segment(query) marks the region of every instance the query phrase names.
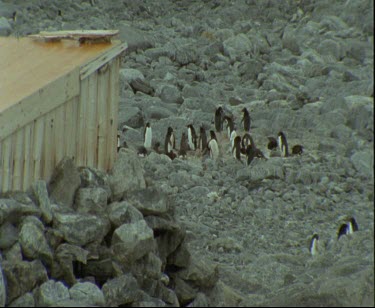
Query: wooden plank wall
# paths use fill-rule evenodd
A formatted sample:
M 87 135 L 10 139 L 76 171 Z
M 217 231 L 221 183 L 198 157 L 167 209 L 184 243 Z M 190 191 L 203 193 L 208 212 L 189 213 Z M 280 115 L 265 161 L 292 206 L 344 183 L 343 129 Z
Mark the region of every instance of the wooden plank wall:
M 80 95 L 72 98 L 20 128 L 4 139 L 0 140 L 0 192 L 12 190 L 26 190 L 35 180 L 42 179 L 49 181 L 55 167 L 64 156 L 68 156 L 74 158 L 76 166 L 91 166 L 107 172 L 113 165 L 117 151 L 117 133 L 119 90 L 119 57 L 115 57 L 111 61 L 80 81 Z

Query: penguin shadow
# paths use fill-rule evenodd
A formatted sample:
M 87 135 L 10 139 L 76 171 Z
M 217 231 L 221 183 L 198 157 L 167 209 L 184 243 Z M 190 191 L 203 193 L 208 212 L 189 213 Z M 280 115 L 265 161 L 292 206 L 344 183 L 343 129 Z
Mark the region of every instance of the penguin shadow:
M 336 247 L 337 249 L 337 245 L 341 246 L 343 240 L 348 238 L 355 232 L 359 231 L 359 228 L 355 218 L 352 216 L 350 217 L 346 216 L 340 219 L 340 221 L 335 238 L 330 238 L 326 239 L 322 242 L 318 234 L 319 233 L 314 233 L 309 242 L 309 250 L 310 254 L 314 257 L 318 256 L 322 256 Z

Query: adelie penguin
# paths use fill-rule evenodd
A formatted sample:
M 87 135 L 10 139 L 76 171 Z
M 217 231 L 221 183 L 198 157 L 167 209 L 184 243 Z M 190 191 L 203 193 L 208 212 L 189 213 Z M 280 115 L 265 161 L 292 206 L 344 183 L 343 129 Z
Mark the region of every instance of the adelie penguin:
M 233 119 L 229 116 L 224 116 L 224 126 L 227 132 L 228 139 L 232 138 L 231 137 L 231 135 L 234 130 L 234 126 Z
M 272 137 L 268 137 L 269 142 L 268 143 L 267 148 L 272 151 L 272 150 L 276 150 L 278 146 L 278 144 L 276 138 Z
M 310 242 L 310 251 L 311 255 L 315 256 L 316 255 L 319 253 L 319 238 L 318 234 L 314 234 Z
M 302 155 L 303 151 L 303 146 L 301 145 L 294 145 L 292 149 L 292 155 Z
M 234 158 L 242 162 L 241 159 L 241 138 L 240 136 L 236 136 L 234 140 L 234 144 L 232 150 L 232 154 Z
M 250 115 L 247 109 L 245 108 L 244 108 L 240 111 L 244 114 L 243 115 L 241 122 L 243 122 L 244 127 L 244 131 L 247 132 L 251 131 L 250 130 L 251 120 Z
M 210 155 L 211 158 L 215 160 L 219 157 L 219 149 L 217 141 L 215 132 L 211 130 L 210 133 L 211 138 L 209 142 L 208 143 L 207 147 L 209 151 Z
M 192 150 L 196 150 L 197 146 L 197 136 L 194 128 L 192 124 L 191 124 L 187 126 L 188 130 L 188 144 L 190 149 Z
M 175 135 L 174 135 L 172 127 L 168 127 L 167 133 L 165 138 L 164 149 L 166 154 L 170 153 L 174 148 L 175 150 L 175 141 L 176 143 Z
M 354 232 L 358 231 L 358 225 L 354 217 L 351 217 L 348 222 L 341 225 L 338 231 L 338 238 L 339 240 L 342 235 L 352 234 Z
M 188 148 L 189 150 L 188 139 L 185 133 L 186 132 L 183 132 L 181 138 L 180 144 L 180 148 L 178 154 L 179 157 L 181 158 L 185 158 L 187 154 Z
M 222 107 L 220 106 L 216 109 L 215 114 L 215 118 L 214 123 L 215 121 L 215 126 L 216 132 L 221 132 L 223 128 L 223 117 L 224 111 Z
M 147 122 L 147 123 L 144 130 L 144 147 L 147 149 L 151 149 L 152 145 L 152 130 L 149 122 Z
M 249 133 L 245 133 L 242 138 L 241 145 L 243 149 L 246 149 L 248 145 L 252 144 L 255 148 L 255 144 L 254 141 L 252 137 Z
M 246 160 L 248 167 L 254 158 L 255 156 L 255 151 L 254 147 L 250 144 L 246 147 Z
M 206 150 L 207 148 L 207 137 L 205 128 L 202 125 L 200 128 L 200 134 L 199 139 L 198 146 L 202 152 Z
M 147 151 L 146 147 L 142 146 L 138 148 L 137 155 L 140 157 L 146 157 L 148 155 L 148 151 Z
M 279 148 L 282 154 L 282 156 L 287 157 L 289 156 L 288 146 L 286 137 L 284 133 L 280 131 L 278 134 L 278 142 Z

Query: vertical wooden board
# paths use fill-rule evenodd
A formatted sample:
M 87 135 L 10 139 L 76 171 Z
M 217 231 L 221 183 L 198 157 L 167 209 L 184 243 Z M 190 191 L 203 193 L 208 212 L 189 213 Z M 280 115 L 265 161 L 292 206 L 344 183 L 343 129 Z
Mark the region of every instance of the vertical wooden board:
M 68 101 L 64 106 L 64 144 L 65 144 L 64 149 L 64 155 L 68 156 L 74 160 L 76 155 L 75 153 L 76 149 L 76 145 L 78 136 L 76 129 L 77 117 L 77 106 L 79 101 L 78 96 Z
M 66 103 L 56 108 L 54 112 L 55 117 L 54 126 L 54 131 L 55 155 L 53 167 L 54 167 L 61 161 L 64 156 L 65 140 L 64 136 L 65 134 L 64 130 L 65 110 L 64 106 Z
M 24 138 L 23 145 L 24 143 L 23 160 L 23 170 L 22 189 L 23 191 L 27 190 L 32 183 L 32 161 L 31 157 L 32 149 L 32 142 L 31 142 L 33 127 L 33 123 L 29 124 L 24 127 Z
M 44 133 L 43 147 L 42 162 L 43 166 L 42 171 L 42 176 L 44 180 L 48 182 L 53 171 L 55 165 L 56 151 L 55 146 L 56 148 L 55 139 L 55 111 L 53 110 L 44 115 L 45 122 Z
M 1 175 L 2 177 L 2 191 L 4 192 L 10 190 L 12 182 L 11 181 L 11 176 L 13 171 L 12 156 L 12 135 L 2 140 L 2 161 L 3 171 Z
M 101 69 L 98 70 L 98 84 L 97 117 L 98 132 L 97 141 L 98 145 L 97 150 L 98 159 L 97 164 L 98 169 L 102 170 L 106 170 L 106 166 L 108 158 L 107 139 L 110 135 L 108 131 L 109 126 L 108 123 L 107 109 L 109 90 L 108 92 L 110 72 L 108 64 Z
M 45 117 L 40 117 L 34 121 L 33 129 L 32 134 L 32 158 L 31 156 L 32 162 L 31 164 L 32 168 L 32 180 L 34 181 L 38 180 L 42 178 L 43 170 L 42 158 L 43 156 L 44 135 L 45 125 Z
M 22 189 L 23 175 L 23 166 L 24 168 L 23 159 L 24 155 L 23 153 L 24 133 L 24 129 L 22 128 L 15 132 L 14 135 L 12 147 L 13 147 L 13 158 L 12 156 L 13 162 L 13 173 L 12 186 L 12 190 L 20 190 Z
M 86 129 L 87 115 L 86 111 L 88 98 L 89 86 L 88 78 L 81 80 L 80 86 L 81 85 L 79 104 L 77 119 L 77 128 L 78 140 L 76 146 L 76 162 L 77 166 L 85 166 L 87 161 L 86 156 L 86 143 L 87 145 L 86 136 Z
M 106 166 L 106 172 L 112 168 L 117 155 L 117 137 L 118 115 L 119 89 L 119 57 L 117 57 L 110 62 L 110 78 L 109 91 L 107 103 L 108 109 L 108 119 L 107 121 L 108 125 L 107 150 L 107 154 L 108 158 Z
M 87 166 L 96 167 L 97 157 L 97 122 L 96 124 L 97 118 L 97 101 L 98 73 L 97 71 L 93 73 L 88 77 L 88 88 L 89 88 L 86 113 L 87 111 L 87 131 L 86 129 L 87 136 L 86 140 L 87 144 L 86 143 L 87 159 Z

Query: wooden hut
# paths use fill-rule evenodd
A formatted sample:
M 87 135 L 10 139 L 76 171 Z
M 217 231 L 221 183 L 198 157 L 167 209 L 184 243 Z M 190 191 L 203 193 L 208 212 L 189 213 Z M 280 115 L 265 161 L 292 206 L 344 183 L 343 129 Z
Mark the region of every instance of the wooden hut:
M 56 165 L 65 156 L 73 157 L 76 166 L 89 166 L 108 171 L 112 166 L 116 156 L 117 140 L 117 121 L 119 94 L 119 67 L 121 54 L 126 48 L 126 44 L 118 41 L 104 40 L 97 42 L 85 43 L 80 39 L 73 40 L 57 39 L 39 41 L 31 38 L 0 38 L 0 192 L 15 190 L 26 190 L 37 179 L 49 180 Z

